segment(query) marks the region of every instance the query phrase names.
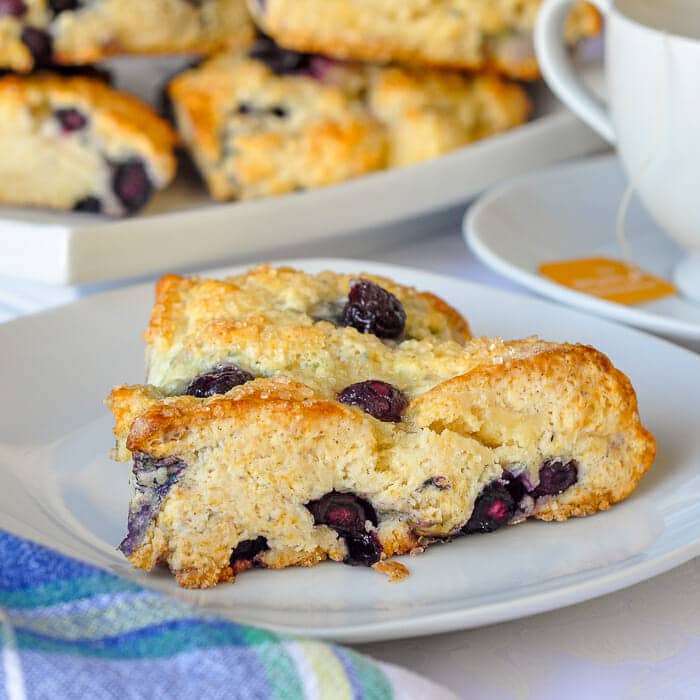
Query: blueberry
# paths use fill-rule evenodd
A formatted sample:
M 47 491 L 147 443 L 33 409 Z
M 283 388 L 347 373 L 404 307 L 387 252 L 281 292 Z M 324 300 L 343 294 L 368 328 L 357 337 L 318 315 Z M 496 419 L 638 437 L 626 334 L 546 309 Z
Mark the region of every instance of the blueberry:
M 102 204 L 99 198 L 92 196 L 87 196 L 76 203 L 73 208 L 74 211 L 92 213 L 102 213 Z
M 66 132 L 73 132 L 83 129 L 87 124 L 87 119 L 79 110 L 72 108 L 65 108 L 63 109 L 59 109 L 54 112 L 54 116 L 59 122 L 63 131 Z
M 318 499 L 305 504 L 313 517 L 315 525 L 326 525 L 334 530 L 344 538 L 348 551 L 344 562 L 353 565 L 371 565 L 379 561 L 382 549 L 376 531 L 367 532 L 365 523 L 369 520 L 376 528 L 378 521 L 376 512 L 369 502 L 352 494 L 333 491 Z
M 365 532 L 365 523 L 368 519 L 375 527 L 378 521 L 374 507 L 367 501 L 353 494 L 332 491 L 318 499 L 305 504 L 314 518 L 315 524 L 324 524 L 334 528 L 349 531 Z
M 278 75 L 299 73 L 308 70 L 312 55 L 284 49 L 278 46 L 271 38 L 264 35 L 260 35 L 255 42 L 249 53 L 250 58 L 261 61 L 271 70 Z
M 402 414 L 406 408 L 408 403 L 406 398 L 400 390 L 390 384 L 376 380 L 369 380 L 348 386 L 339 393 L 338 400 L 343 404 L 359 406 L 368 414 L 379 420 L 386 422 L 401 422 Z
M 507 524 L 516 512 L 516 504 L 504 480 L 499 479 L 487 484 L 477 498 L 470 518 L 462 530 L 465 534 L 486 533 L 492 532 Z
M 510 471 L 504 471 L 503 473 L 502 480 L 505 481 L 506 487 L 516 505 L 528 494 L 531 488 L 528 488 L 529 480 L 525 471 L 522 475 L 515 476 Z
M 53 53 L 53 44 L 51 36 L 44 31 L 31 26 L 23 27 L 20 37 L 22 41 L 28 48 L 37 66 L 44 66 L 50 64 Z
M 340 324 L 353 327 L 363 333 L 372 333 L 381 339 L 399 339 L 405 330 L 406 316 L 405 311 L 400 301 L 392 294 L 375 283 L 368 280 L 361 279 L 353 285 L 350 291 L 348 301 L 343 310 Z
M 424 481 L 421 488 L 432 487 L 436 488 L 439 490 L 447 490 L 451 488 L 449 481 L 445 476 L 439 476 L 432 477 Z
M 119 549 L 128 556 L 141 545 L 147 529 L 159 511 L 165 497 L 187 468 L 187 464 L 176 457 L 154 458 L 144 453 L 135 452 L 132 470 L 135 492 L 130 506 L 128 518 L 128 533 L 125 539 L 119 544 Z
M 368 533 L 352 534 L 345 534 L 344 539 L 348 550 L 348 554 L 344 560 L 344 563 L 354 566 L 370 566 L 379 561 L 381 557 L 382 549 L 379 539 L 375 530 Z
M 75 10 L 79 8 L 81 4 L 79 0 L 49 0 L 49 4 L 55 16 L 65 11 Z
M 269 549 L 267 538 L 260 536 L 254 539 L 241 541 L 233 550 L 230 559 L 231 565 L 240 562 L 252 562 L 258 554 Z
M 234 364 L 219 364 L 207 372 L 200 375 L 190 382 L 183 393 L 200 398 L 204 398 L 219 394 L 225 394 L 236 386 L 243 384 L 254 379 L 253 375 Z
M 565 462 L 558 460 L 551 459 L 544 462 L 539 471 L 539 483 L 532 494 L 535 498 L 559 495 L 576 483 L 578 479 L 578 465 L 576 461 L 572 460 Z
M 153 186 L 147 174 L 143 163 L 138 159 L 132 159 L 116 166 L 113 176 L 113 188 L 116 195 L 129 214 L 135 212 L 144 206 L 152 194 Z
M 23 16 L 27 12 L 27 7 L 23 0 L 0 0 L 0 17 L 7 15 L 19 17 Z

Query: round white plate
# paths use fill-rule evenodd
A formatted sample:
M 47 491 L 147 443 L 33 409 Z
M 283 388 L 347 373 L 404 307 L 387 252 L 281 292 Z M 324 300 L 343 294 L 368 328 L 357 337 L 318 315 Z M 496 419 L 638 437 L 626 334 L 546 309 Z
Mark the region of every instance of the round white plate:
M 700 349 L 700 306 L 680 297 L 669 297 L 652 302 L 631 306 L 611 302 L 569 289 L 543 277 L 538 271 L 540 263 L 584 257 L 603 256 L 622 259 L 615 232 L 617 212 L 626 186 L 626 180 L 616 157 L 604 156 L 563 165 L 514 180 L 485 196 L 468 211 L 464 223 L 464 234 L 471 249 L 483 263 L 505 276 L 542 295 L 581 309 L 678 340 Z M 626 233 L 634 263 L 643 269 L 667 279 L 682 253 L 645 212 L 638 201 L 634 201 L 627 216 Z
M 238 621 L 283 631 L 353 642 L 409 637 L 494 623 L 564 606 L 628 586 L 674 567 L 700 553 L 700 441 L 697 428 L 700 420 L 700 357 L 665 341 L 545 302 L 406 268 L 344 260 L 304 260 L 290 262 L 311 271 L 325 269 L 382 274 L 441 295 L 468 317 L 477 333 L 517 338 L 537 333 L 547 338 L 596 344 L 630 375 L 638 391 L 643 419 L 659 440 L 658 461 L 630 499 L 607 512 L 562 524 L 530 522 L 486 536 L 467 537 L 430 549 L 420 556 L 402 558 L 412 573 L 406 581 L 394 585 L 372 570 L 325 563 L 311 569 L 255 570 L 241 575 L 235 584 L 204 591 L 181 591 L 166 572 L 147 573 L 132 570 L 114 547 L 123 537 L 127 513 L 129 464 L 110 463 L 107 454 L 112 445 L 111 420 L 101 401 L 114 384 L 143 380 L 143 349 L 141 334 L 147 322 L 153 295 L 152 284 L 125 288 L 0 326 L 0 384 L 3 394 L 3 414 L 0 423 L 0 526 L 54 547 L 143 584 L 167 592 Z

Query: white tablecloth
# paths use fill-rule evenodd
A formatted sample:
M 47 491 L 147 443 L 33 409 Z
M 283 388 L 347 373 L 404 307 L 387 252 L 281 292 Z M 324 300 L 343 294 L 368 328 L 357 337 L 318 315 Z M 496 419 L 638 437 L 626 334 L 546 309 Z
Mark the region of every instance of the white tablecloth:
M 356 646 L 374 657 L 410 668 L 454 690 L 461 697 L 473 700 L 560 700 L 617 699 L 672 700 L 700 700 L 700 558 L 675 570 L 627 590 L 562 610 L 496 626 L 439 636 Z M 435 231 L 407 243 L 363 238 L 359 244 L 337 243 L 280 251 L 286 256 L 337 256 L 366 258 L 421 268 L 505 288 L 517 288 L 480 265 L 467 250 L 459 234 L 456 216 L 436 220 Z M 0 321 L 96 291 L 100 288 L 81 290 L 55 289 L 0 280 Z

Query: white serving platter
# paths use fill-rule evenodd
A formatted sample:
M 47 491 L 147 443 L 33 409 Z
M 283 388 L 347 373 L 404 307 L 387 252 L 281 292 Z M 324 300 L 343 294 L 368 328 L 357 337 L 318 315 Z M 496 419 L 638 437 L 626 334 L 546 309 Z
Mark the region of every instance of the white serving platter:
M 604 146 L 597 136 L 563 108 L 542 85 L 534 90 L 535 118 L 524 126 L 420 165 L 373 174 L 329 188 L 243 203 L 216 203 L 210 200 L 196 173 L 184 166 L 172 187 L 158 194 L 140 215 L 119 221 L 95 215 L 0 207 L 0 276 L 64 285 L 80 285 L 156 274 L 161 271 L 216 265 L 302 243 L 341 238 L 353 233 L 380 230 L 388 223 L 405 221 L 461 204 L 503 179 L 569 158 L 599 150 Z M 144 76 L 128 61 L 127 79 L 118 82 L 151 99 L 174 65 L 169 61 L 151 61 Z
M 204 591 L 183 591 L 166 572 L 147 573 L 132 570 L 115 547 L 124 535 L 129 496 L 128 465 L 111 463 L 106 455 L 113 444 L 110 417 L 101 402 L 114 384 L 141 382 L 143 375 L 142 335 L 152 303 L 152 284 L 128 287 L 0 325 L 0 385 L 4 388 L 0 427 L 0 526 L 229 618 L 275 630 L 351 642 L 375 641 L 475 627 L 551 610 L 618 590 L 663 572 L 700 554 L 700 357 L 660 339 L 558 305 L 433 274 L 382 264 L 333 259 L 290 261 L 311 272 L 323 269 L 381 274 L 439 294 L 465 315 L 476 333 L 520 338 L 536 333 L 546 338 L 596 344 L 631 378 L 638 392 L 642 418 L 658 439 L 658 460 L 632 496 L 607 512 L 561 524 L 529 522 L 488 535 L 461 538 L 447 545 L 432 547 L 420 556 L 402 558 L 412 573 L 407 580 L 393 585 L 373 570 L 326 563 L 309 569 L 255 570 L 241 574 L 235 584 Z
M 614 156 L 604 156 L 560 165 L 518 178 L 487 194 L 468 211 L 464 220 L 464 235 L 471 249 L 482 262 L 493 270 L 535 292 L 559 302 L 668 337 L 689 347 L 700 350 L 700 305 L 680 296 L 672 296 L 636 305 L 623 305 L 569 289 L 546 278 L 539 273 L 539 264 L 546 262 L 598 256 L 622 259 L 622 254 L 616 235 L 616 220 L 627 182 L 618 159 Z M 625 230 L 632 261 L 641 268 L 670 281 L 673 268 L 682 258 L 684 252 L 662 231 L 635 198 L 627 215 Z

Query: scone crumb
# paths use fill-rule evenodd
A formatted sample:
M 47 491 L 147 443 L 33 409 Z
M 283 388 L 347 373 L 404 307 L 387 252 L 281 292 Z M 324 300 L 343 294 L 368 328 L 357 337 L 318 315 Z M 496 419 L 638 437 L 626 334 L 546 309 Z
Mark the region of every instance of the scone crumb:
M 371 566 L 373 569 L 387 576 L 389 580 L 389 583 L 396 583 L 401 581 L 408 577 L 410 573 L 408 568 L 402 563 L 395 561 L 380 561 Z

